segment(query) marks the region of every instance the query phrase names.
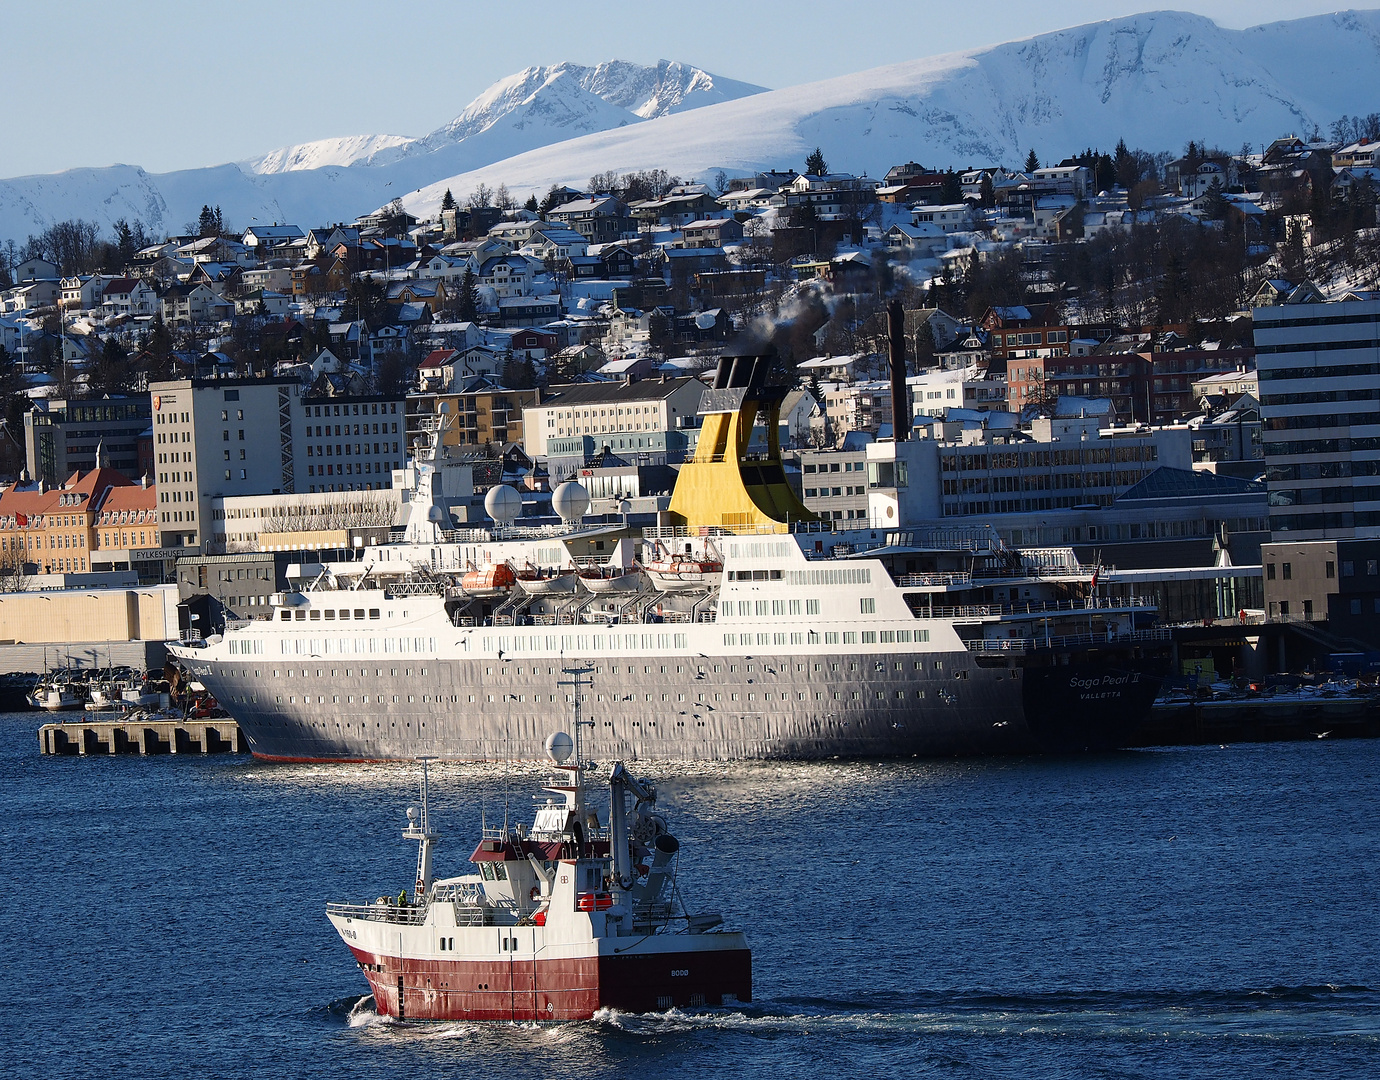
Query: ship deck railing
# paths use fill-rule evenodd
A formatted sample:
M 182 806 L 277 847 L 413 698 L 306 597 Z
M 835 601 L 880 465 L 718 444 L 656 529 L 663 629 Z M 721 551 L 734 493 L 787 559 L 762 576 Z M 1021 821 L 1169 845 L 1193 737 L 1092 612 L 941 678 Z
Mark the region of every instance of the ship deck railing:
M 972 575 L 967 572 L 931 572 L 929 573 L 908 573 L 896 575 L 894 579 L 897 586 L 901 588 L 952 585 L 965 585 L 971 583 Z
M 793 521 L 782 523 L 775 523 L 709 526 L 645 526 L 642 531 L 644 538 L 654 540 L 685 539 L 708 537 L 775 535 L 790 533 L 822 534 L 835 532 L 832 521 Z
M 1095 633 L 1029 638 L 993 638 L 965 639 L 964 643 L 969 652 L 985 654 L 1013 654 L 1048 648 L 1063 649 L 1095 645 L 1112 645 L 1136 642 L 1163 641 L 1171 639 L 1171 632 L 1167 627 L 1155 629 L 1117 633 Z
M 336 903 L 327 904 L 327 914 L 345 918 L 401 925 L 418 925 L 425 921 L 428 905 L 398 905 L 392 902 L 376 902 L 372 904 L 361 904 L 357 905 Z
M 990 604 L 926 607 L 917 612 L 917 618 L 951 618 L 1038 615 L 1057 613 L 1135 609 L 1139 610 L 1154 609 L 1158 606 L 1153 599 L 1136 596 L 1121 598 L 1099 596 L 1071 600 L 1032 602 L 1012 604 Z

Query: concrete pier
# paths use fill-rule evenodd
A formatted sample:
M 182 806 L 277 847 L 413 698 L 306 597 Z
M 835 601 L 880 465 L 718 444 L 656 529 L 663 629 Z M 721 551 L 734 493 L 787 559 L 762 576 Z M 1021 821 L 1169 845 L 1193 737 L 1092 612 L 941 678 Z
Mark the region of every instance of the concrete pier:
M 38 734 L 41 754 L 75 756 L 128 754 L 239 753 L 243 750 L 237 723 L 228 716 L 214 719 L 147 720 L 81 720 L 44 724 Z

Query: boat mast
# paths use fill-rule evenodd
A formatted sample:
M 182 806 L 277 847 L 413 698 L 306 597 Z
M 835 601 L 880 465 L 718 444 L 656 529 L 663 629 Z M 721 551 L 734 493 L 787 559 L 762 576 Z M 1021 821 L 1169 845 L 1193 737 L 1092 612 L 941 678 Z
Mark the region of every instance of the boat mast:
M 583 676 L 592 672 L 591 667 L 578 661 L 572 661 L 572 666 L 562 668 L 562 672 L 573 678 L 558 685 L 572 687 L 573 740 L 574 744 L 573 764 L 568 766 L 560 766 L 573 774 L 574 797 L 572 801 L 577 815 L 577 819 L 582 821 L 584 816 L 583 775 L 585 764 L 582 747 L 582 727 L 587 726 L 594 726 L 594 720 L 582 720 L 581 705 L 581 691 L 584 685 Z
M 437 758 L 431 757 L 419 757 L 423 770 L 421 785 L 420 817 L 416 807 L 408 807 L 409 826 L 403 833 L 403 838 L 418 841 L 419 845 L 413 901 L 421 905 L 429 894 L 432 882 L 433 849 L 440 836 L 431 831 L 429 823 L 429 782 L 428 763 Z

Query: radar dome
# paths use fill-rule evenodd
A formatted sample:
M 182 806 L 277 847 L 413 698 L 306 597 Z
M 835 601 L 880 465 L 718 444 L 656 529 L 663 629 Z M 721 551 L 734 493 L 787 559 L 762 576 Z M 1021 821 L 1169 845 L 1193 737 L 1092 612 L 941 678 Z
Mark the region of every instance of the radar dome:
M 499 485 L 491 489 L 485 497 L 484 504 L 486 512 L 497 524 L 509 524 L 522 513 L 522 498 L 515 489 L 506 485 Z
M 584 486 L 575 481 L 566 481 L 558 486 L 552 496 L 552 506 L 555 513 L 567 524 L 576 522 L 583 518 L 590 506 L 590 497 Z
M 574 742 L 570 735 L 562 731 L 558 731 L 551 734 L 546 741 L 545 747 L 548 757 L 557 764 L 562 764 L 569 759 L 574 750 Z

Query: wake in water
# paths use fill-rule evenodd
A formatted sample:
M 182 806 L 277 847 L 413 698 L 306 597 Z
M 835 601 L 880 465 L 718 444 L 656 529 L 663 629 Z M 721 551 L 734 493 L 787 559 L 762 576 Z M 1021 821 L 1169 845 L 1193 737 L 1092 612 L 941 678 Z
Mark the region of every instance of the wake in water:
M 570 1025 L 572 1038 L 584 1032 L 651 1037 L 691 1031 L 741 1031 L 759 1036 L 819 1035 L 864 1036 L 947 1034 L 990 1036 L 1070 1035 L 1133 1042 L 1148 1038 L 1260 1038 L 1285 1040 L 1331 1038 L 1380 1042 L 1380 994 L 1369 987 L 1325 984 L 1241 990 L 1152 990 L 1140 992 L 1085 991 L 1019 995 L 934 991 L 854 1001 L 807 998 L 760 1001 L 734 1009 L 673 1010 L 639 1015 L 604 1008 L 587 1024 Z

